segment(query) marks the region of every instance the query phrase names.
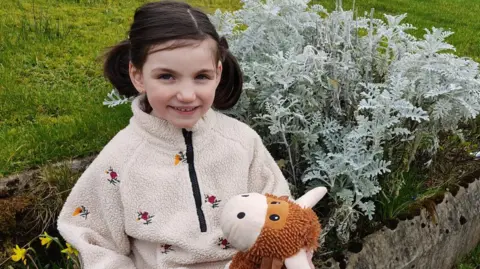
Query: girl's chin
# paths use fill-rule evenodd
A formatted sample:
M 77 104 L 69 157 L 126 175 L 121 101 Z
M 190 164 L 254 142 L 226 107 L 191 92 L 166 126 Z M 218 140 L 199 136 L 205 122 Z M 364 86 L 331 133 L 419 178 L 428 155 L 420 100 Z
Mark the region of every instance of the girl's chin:
M 178 128 L 182 128 L 189 129 L 191 128 L 198 122 L 199 118 L 195 117 L 193 117 L 189 119 L 181 118 L 170 118 L 169 122 L 173 125 Z
M 175 127 L 180 128 L 191 129 L 201 118 L 201 114 L 202 112 L 200 107 L 196 108 L 193 112 L 187 112 L 179 111 L 173 108 L 168 107 L 165 115 L 161 115 L 164 113 L 158 113 L 152 110 L 152 115 L 156 117 L 167 121 Z

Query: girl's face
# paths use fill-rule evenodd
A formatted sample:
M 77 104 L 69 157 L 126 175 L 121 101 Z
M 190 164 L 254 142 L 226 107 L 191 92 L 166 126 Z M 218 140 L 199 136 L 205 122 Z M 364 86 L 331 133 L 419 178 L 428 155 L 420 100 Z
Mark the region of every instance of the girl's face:
M 212 38 L 201 41 L 192 41 L 192 45 L 184 46 L 168 50 L 173 41 L 153 47 L 142 69 L 138 70 L 130 63 L 129 71 L 132 82 L 140 93 L 146 93 L 149 102 L 153 109 L 152 114 L 157 117 L 166 120 L 178 128 L 190 128 L 212 107 L 216 89 L 220 81 L 222 66 L 220 62 L 215 63 L 216 43 Z

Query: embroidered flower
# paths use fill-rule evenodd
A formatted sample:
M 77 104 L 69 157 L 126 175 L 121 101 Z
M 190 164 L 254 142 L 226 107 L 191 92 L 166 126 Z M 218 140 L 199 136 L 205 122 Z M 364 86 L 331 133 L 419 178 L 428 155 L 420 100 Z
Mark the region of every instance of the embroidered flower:
M 174 162 L 175 167 L 177 165 L 181 162 L 186 162 L 186 158 L 184 153 L 180 151 L 179 153 L 175 155 Z
M 149 213 L 145 211 L 145 212 L 140 211 L 136 213 L 138 214 L 137 218 L 137 221 L 141 221 L 140 220 L 146 225 L 150 224 L 152 222 L 151 220 L 154 216 L 155 215 L 150 215 Z
M 79 215 L 84 218 L 87 219 L 87 216 L 90 212 L 83 206 L 79 206 L 81 207 L 77 207 L 74 211 L 72 215 L 75 216 Z
M 230 243 L 224 238 L 222 237 L 218 239 L 218 241 L 217 245 L 221 246 L 222 249 L 226 249 L 230 248 Z
M 205 197 L 205 201 L 206 203 L 210 203 L 212 206 L 212 208 L 214 208 L 218 207 L 218 205 L 221 201 L 222 200 L 218 200 L 216 196 L 210 195 L 206 195 Z
M 162 254 L 166 254 L 171 251 L 173 251 L 172 245 L 166 244 L 164 244 L 160 246 L 160 250 Z
M 111 167 L 104 173 L 109 174 L 110 178 L 107 178 L 107 179 L 111 184 L 115 185 L 121 181 L 118 180 L 118 176 L 117 172 L 115 172 Z

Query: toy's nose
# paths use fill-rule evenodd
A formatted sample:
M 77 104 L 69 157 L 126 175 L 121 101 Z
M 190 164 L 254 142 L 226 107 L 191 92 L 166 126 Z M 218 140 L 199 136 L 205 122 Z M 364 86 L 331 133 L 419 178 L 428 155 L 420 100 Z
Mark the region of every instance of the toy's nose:
M 244 218 L 246 214 L 244 212 L 240 212 L 237 214 L 237 218 L 239 219 L 243 219 Z

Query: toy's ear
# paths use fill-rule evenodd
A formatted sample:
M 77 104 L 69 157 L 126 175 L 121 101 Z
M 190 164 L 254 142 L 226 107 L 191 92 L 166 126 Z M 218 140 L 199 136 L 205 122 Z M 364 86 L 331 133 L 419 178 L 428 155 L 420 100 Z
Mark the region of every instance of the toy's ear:
M 311 208 L 317 204 L 325 195 L 327 193 L 327 189 L 324 187 L 318 187 L 309 191 L 295 201 L 298 204 L 302 207 L 307 208 Z

